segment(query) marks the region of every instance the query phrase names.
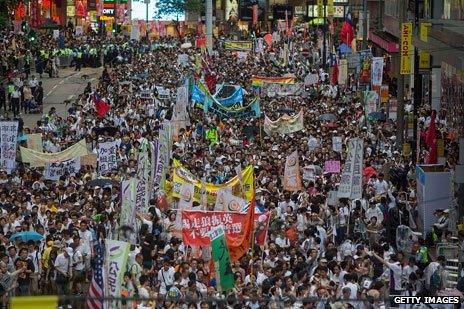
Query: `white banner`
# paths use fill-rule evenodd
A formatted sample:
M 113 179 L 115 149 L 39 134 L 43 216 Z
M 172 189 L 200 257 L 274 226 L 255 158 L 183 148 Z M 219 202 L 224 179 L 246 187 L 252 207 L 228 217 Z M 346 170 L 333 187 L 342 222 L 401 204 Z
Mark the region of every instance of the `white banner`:
M 181 87 L 177 88 L 177 92 L 176 103 L 173 109 L 173 115 L 171 121 L 173 127 L 174 133 L 173 131 L 174 137 L 178 136 L 180 129 L 185 129 L 187 125 L 191 125 L 190 124 L 187 107 L 188 109 L 188 89 L 185 85 Z
M 177 60 L 177 64 L 182 67 L 188 64 L 188 61 L 189 59 L 187 54 L 179 54 Z
M 0 168 L 6 170 L 9 175 L 15 168 L 16 156 L 17 137 L 18 133 L 18 121 L 1 121 L 0 124 Z
M 45 163 L 44 178 L 48 180 L 53 180 L 55 181 L 60 179 L 60 177 L 66 174 L 73 176 L 80 170 L 81 166 L 81 158 L 77 157 L 70 160 L 60 162 L 52 163 Z
M 332 139 L 332 145 L 333 151 L 340 153 L 342 153 L 342 147 L 343 143 L 342 141 L 342 137 L 338 136 L 333 136 Z
M 341 177 L 340 184 L 338 190 L 338 198 L 342 198 L 357 199 L 362 197 L 362 181 L 363 159 L 363 139 L 354 138 L 349 141 L 348 148 L 348 152 L 342 172 Z
M 230 188 L 225 188 L 218 190 L 217 195 L 214 211 L 225 211 L 240 212 L 244 212 L 247 208 L 247 201 L 242 198 L 233 195 Z
M 121 289 L 123 278 L 123 274 L 125 273 L 128 256 L 130 248 L 130 243 L 126 242 L 108 239 L 105 239 L 106 246 L 105 247 L 104 276 L 104 282 L 106 282 L 105 288 L 106 290 L 105 297 L 121 298 Z
M 381 86 L 382 84 L 383 74 L 384 58 L 382 57 L 373 57 L 372 59 L 371 72 L 371 77 L 372 85 L 375 86 Z
M 348 75 L 348 64 L 347 59 L 340 59 L 339 61 L 339 65 L 338 84 L 341 85 L 345 85 L 347 81 Z
M 118 164 L 117 163 L 117 147 L 118 145 L 116 141 L 112 142 L 98 143 L 98 171 L 99 175 L 103 175 L 117 168 Z
M 307 86 L 314 85 L 312 84 L 317 84 L 319 81 L 319 77 L 317 73 L 311 74 L 313 73 L 311 73 L 307 75 L 304 80 L 304 84 Z
M 122 202 L 121 200 L 121 205 L 120 223 L 119 221 L 120 226 L 125 226 L 134 227 L 136 222 L 135 206 L 136 192 L 136 180 L 137 179 L 133 178 L 128 180 L 122 181 L 121 190 Z

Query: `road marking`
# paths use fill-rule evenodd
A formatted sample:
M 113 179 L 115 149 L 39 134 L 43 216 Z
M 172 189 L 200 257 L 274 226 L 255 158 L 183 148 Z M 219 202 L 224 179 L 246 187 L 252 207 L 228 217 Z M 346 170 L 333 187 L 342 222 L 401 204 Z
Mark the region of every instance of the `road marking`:
M 70 100 L 76 95 L 72 94 L 68 96 L 68 100 Z
M 69 80 L 71 77 L 75 76 L 79 76 L 81 72 L 75 72 L 71 74 L 62 79 L 57 83 L 59 84 L 55 84 L 47 94 L 45 95 L 44 100 L 49 96 L 51 95 L 53 91 L 57 88 L 58 85 L 63 85 L 65 81 Z

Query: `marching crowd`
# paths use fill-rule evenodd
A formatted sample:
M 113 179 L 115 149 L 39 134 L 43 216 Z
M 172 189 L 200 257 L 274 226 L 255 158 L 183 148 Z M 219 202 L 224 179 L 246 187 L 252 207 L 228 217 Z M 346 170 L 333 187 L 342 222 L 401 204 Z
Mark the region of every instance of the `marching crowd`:
M 304 129 L 290 134 L 268 134 L 263 130 L 264 118 L 244 119 L 222 118 L 191 105 L 189 109 L 190 125 L 180 130 L 172 146 L 172 158 L 178 160 L 198 178 L 219 185 L 235 176 L 235 167 L 254 166 L 257 209 L 270 212 L 271 217 L 265 246 L 252 246 L 240 260 L 230 265 L 236 282 L 233 290 L 220 294 L 207 251 L 187 246 L 174 233 L 178 199 L 160 193 L 151 197 L 148 212 L 136 214 L 142 225 L 132 246 L 122 285 L 122 296 L 138 298 L 121 302 L 125 308 L 387 308 L 389 295 L 434 295 L 447 287 L 446 259 L 433 250 L 434 243 L 459 241 L 452 232 L 456 229 L 449 217 L 451 204 L 436 212 L 437 222 L 431 235 L 417 236 L 406 252 L 397 246 L 396 227 L 404 225 L 416 230 L 418 222 L 416 186 L 411 158 L 398 151 L 395 141 L 397 124 L 388 118 L 368 123 L 363 106 L 353 87 L 332 85 L 328 74 L 320 69 L 320 53 L 317 48 L 317 33 L 295 34 L 292 40 L 296 47 L 290 59 L 298 58 L 300 47 L 310 49 L 310 55 L 304 64 L 294 61 L 284 66 L 277 60 L 284 44 L 276 42 L 270 49 L 258 54 L 251 52 L 240 60 L 236 53 L 217 44 L 212 55 L 204 55 L 200 66 L 194 62 L 199 49 L 182 49 L 179 39 L 163 39 L 166 45 L 140 52 L 140 45 L 115 42 L 109 54 L 102 59 L 105 67 L 97 84 L 90 87 L 70 106 L 67 117 L 60 117 L 52 107 L 34 127 L 25 127 L 20 120 L 20 136 L 41 132 L 44 152 L 58 152 L 85 138 L 89 151 L 95 151 L 99 142 L 118 141 L 117 159 L 118 167 L 105 176 L 106 185 L 93 185 L 99 177 L 95 164 L 83 165 L 75 175 L 66 174 L 57 181 L 45 180 L 43 169 L 24 164 L 18 159 L 16 169 L 10 174 L 0 170 L 0 270 L 0 288 L 5 304 L 12 295 L 86 295 L 96 264 L 95 243 L 105 238 L 117 238 L 121 201 L 120 182 L 136 174 L 138 157 L 143 144 L 157 139 L 163 120 L 172 118 L 175 99 L 161 97 L 158 86 L 173 93 L 188 78 L 195 83 L 207 76 L 214 76 L 217 82 L 242 86 L 245 91 L 245 103 L 257 94 L 250 81 L 255 74 L 273 77 L 292 73 L 301 84 L 308 73 L 319 74 L 319 83 L 304 86 L 298 95 L 279 96 L 260 95 L 261 113 L 274 120 L 284 115 L 293 115 L 303 110 Z M 348 140 L 355 137 L 364 138 L 363 197 L 357 200 L 339 199 L 329 203 L 329 192 L 335 190 L 340 182 L 340 174 L 323 172 L 324 162 L 330 160 L 345 162 Z M 41 110 L 43 97 L 39 71 L 19 80 L 8 80 L 0 89 L 0 107 L 12 109 L 16 118 L 21 107 L 26 114 L 33 98 Z M 296 192 L 284 191 L 282 181 L 286 157 L 297 149 L 304 188 Z M 437 134 L 445 138 L 446 170 L 453 170 L 458 156 L 456 142 L 446 126 L 446 111 L 437 111 Z M 104 98 L 111 108 L 104 117 L 97 117 L 92 93 Z M 422 106 L 419 128 L 423 134 L 430 124 L 432 112 L 430 106 Z M 16 233 L 34 231 L 44 238 L 25 240 L 10 238 Z M 334 151 L 333 136 L 341 137 L 342 151 Z M 84 303 L 63 301 L 59 305 L 79 308 Z M 178 62 L 178 54 L 188 54 L 186 64 Z M 137 94 L 148 91 L 153 95 L 149 100 Z M 419 158 L 425 158 L 426 147 L 421 147 Z M 7 72 L 8 65 L 5 59 L 1 73 Z M 76 70 L 82 64 L 76 54 Z M 26 140 L 18 138 L 19 145 L 26 146 Z M 332 114 L 330 121 L 323 118 L 324 114 Z M 171 169 L 167 177 L 168 183 L 173 175 Z

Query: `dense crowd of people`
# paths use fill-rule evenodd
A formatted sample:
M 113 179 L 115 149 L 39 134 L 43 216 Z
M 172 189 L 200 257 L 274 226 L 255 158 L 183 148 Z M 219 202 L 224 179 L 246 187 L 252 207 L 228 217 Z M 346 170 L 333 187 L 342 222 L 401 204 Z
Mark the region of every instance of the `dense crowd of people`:
M 105 176 L 110 184 L 102 187 L 88 184 L 99 177 L 95 164 L 83 165 L 75 175 L 66 174 L 57 181 L 46 180 L 43 170 L 18 161 L 16 169 L 10 174 L 0 170 L 0 206 L 3 214 L 0 220 L 0 289 L 5 303 L 12 295 L 86 295 L 95 267 L 95 243 L 106 238 L 118 238 L 121 207 L 120 182 L 137 174 L 138 157 L 144 142 L 153 143 L 158 137 L 164 119 L 172 119 L 175 97 L 160 96 L 159 87 L 174 94 L 187 78 L 194 84 L 213 75 L 218 84 L 240 85 L 245 91 L 245 104 L 257 95 L 250 80 L 256 75 L 275 77 L 291 73 L 300 84 L 309 73 L 319 74 L 319 83 L 304 85 L 297 95 L 275 96 L 260 93 L 260 112 L 273 120 L 303 111 L 304 129 L 290 134 L 268 134 L 263 130 L 264 118 L 248 119 L 222 118 L 193 104 L 189 106 L 189 125 L 179 131 L 172 146 L 172 158 L 177 160 L 198 178 L 214 184 L 222 184 L 236 175 L 235 167 L 254 166 L 257 209 L 269 212 L 271 217 L 265 247 L 254 246 L 237 262 L 231 265 L 235 281 L 235 289 L 222 293 L 218 291 L 209 256 L 201 250 L 184 245 L 173 231 L 178 200 L 170 196 L 169 189 L 152 196 L 148 212 L 136 214 L 141 224 L 136 243 L 132 245 L 122 287 L 123 297 L 135 297 L 139 300 L 124 300 L 120 306 L 131 308 L 387 308 L 389 295 L 433 295 L 448 287 L 445 258 L 432 249 L 436 242 L 455 242 L 455 227 L 449 217 L 451 204 L 436 212 L 437 222 L 431 235 L 417 236 L 407 253 L 397 246 L 396 228 L 401 225 L 416 229 L 418 222 L 416 187 L 411 157 L 398 151 L 396 140 L 396 123 L 386 115 L 380 120 L 368 122 L 352 76 L 346 86 L 332 85 L 329 74 L 321 69 L 321 56 L 317 46 L 318 32 L 295 33 L 291 40 L 294 48 L 288 65 L 277 60 L 285 44 L 277 42 L 261 53 L 250 52 L 242 59 L 217 41 L 212 55 L 202 54 L 202 64 L 195 63 L 200 50 L 180 47 L 187 39 L 160 38 L 154 46 L 90 36 L 71 43 L 75 68 L 105 65 L 98 84 L 88 86 L 62 118 L 52 107 L 34 127 L 25 127 L 20 119 L 20 136 L 40 132 L 45 152 L 59 152 L 85 138 L 89 152 L 95 152 L 99 142 L 118 141 L 117 168 Z M 43 104 L 42 69 L 41 59 L 54 62 L 53 48 L 58 50 L 59 40 L 41 42 L 43 48 L 34 57 L 19 37 L 3 32 L 2 73 L 6 78 L 0 89 L 0 108 L 13 111 L 13 117 L 20 118 L 20 112 L 41 112 Z M 324 161 L 345 161 L 348 141 L 355 136 L 364 139 L 364 166 L 362 199 L 352 200 L 342 198 L 329 205 L 329 192 L 335 190 L 340 182 L 340 173 L 324 173 Z M 304 188 L 293 193 L 283 190 L 283 176 L 286 157 L 297 149 Z M 446 170 L 454 170 L 458 155 L 456 141 L 446 125 L 446 110 L 436 113 L 437 134 L 445 140 Z M 17 52 L 30 55 L 24 68 L 35 58 L 37 72 L 13 76 L 9 74 L 17 65 L 12 45 Z M 419 128 L 423 134 L 430 124 L 432 112 L 430 106 L 422 106 Z M 101 118 L 96 115 L 95 94 L 102 98 L 111 106 L 109 112 Z M 25 241 L 9 239 L 17 232 L 36 231 L 43 239 Z M 333 151 L 333 136 L 341 137 L 342 151 Z M 177 62 L 179 54 L 187 54 L 189 60 L 185 64 Z M 422 146 L 418 158 L 424 160 L 428 149 Z M 138 94 L 149 91 L 153 97 L 147 100 Z M 309 56 L 303 57 L 298 53 L 303 48 L 309 51 Z M 26 139 L 17 138 L 19 145 L 26 146 Z M 332 115 L 330 121 L 323 118 L 327 113 Z M 167 177 L 168 184 L 172 177 L 171 168 Z M 62 307 L 72 304 L 63 300 Z M 83 303 L 71 303 L 78 308 Z M 422 134 L 421 146 L 426 143 Z

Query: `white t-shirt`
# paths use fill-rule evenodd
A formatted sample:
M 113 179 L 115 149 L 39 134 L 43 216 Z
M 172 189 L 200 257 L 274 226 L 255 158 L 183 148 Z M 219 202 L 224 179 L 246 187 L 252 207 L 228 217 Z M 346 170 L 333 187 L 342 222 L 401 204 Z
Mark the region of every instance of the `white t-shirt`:
M 174 281 L 174 277 L 175 271 L 173 267 L 169 267 L 166 271 L 163 266 L 158 272 L 158 281 L 161 283 L 160 288 L 160 294 L 166 295 L 165 294 L 167 293 L 166 288 L 169 285 L 173 285 Z
M 395 290 L 402 290 L 402 275 L 403 271 L 402 267 L 399 262 L 394 262 L 396 263 L 387 263 L 388 268 L 393 272 L 393 278 L 395 286 L 394 287 Z M 389 279 L 392 280 L 392 278 Z

